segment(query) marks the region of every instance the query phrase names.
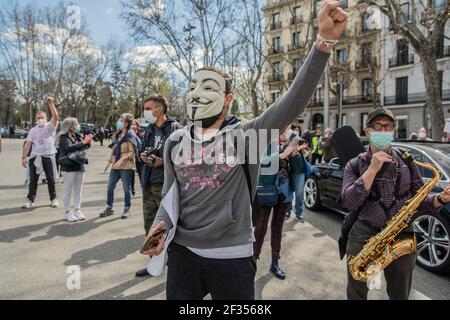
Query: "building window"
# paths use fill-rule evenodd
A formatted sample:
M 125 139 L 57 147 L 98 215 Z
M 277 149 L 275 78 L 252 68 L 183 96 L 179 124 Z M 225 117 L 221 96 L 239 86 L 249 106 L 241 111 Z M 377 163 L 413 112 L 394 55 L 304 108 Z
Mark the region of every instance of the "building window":
M 274 103 L 280 96 L 281 95 L 279 91 L 275 92 L 273 92 L 271 93 L 272 103 Z
M 399 24 L 401 25 L 405 25 L 410 19 L 410 6 L 409 2 L 407 2 L 402 4 L 401 5 L 401 12 L 399 17 L 398 18 Z
M 408 77 L 398 77 L 400 78 L 396 78 L 396 104 L 407 104 L 408 100 Z
M 273 30 L 281 28 L 280 14 L 278 13 L 276 13 L 272 15 L 272 27 L 271 29 Z
M 397 62 L 402 64 L 406 64 L 408 60 L 409 52 L 409 46 L 407 40 L 403 39 L 401 39 L 397 41 Z
M 274 65 L 274 75 L 276 78 L 280 78 L 281 74 L 281 63 L 279 62 L 275 62 Z
M 372 47 L 371 43 L 367 43 L 362 45 L 362 62 L 364 67 L 371 63 L 372 63 Z
M 300 69 L 302 65 L 300 58 L 294 58 L 292 63 L 293 67 L 293 71 L 295 75 Z
M 361 81 L 362 91 L 362 96 L 365 98 L 371 97 L 371 96 L 373 93 L 372 80 L 370 79 L 365 79 Z
M 300 45 L 300 37 L 301 33 L 299 32 L 294 32 L 292 35 L 292 43 L 294 47 L 294 48 L 298 48 Z
M 280 37 L 277 37 L 273 38 L 273 45 L 274 53 L 277 53 L 281 51 L 281 39 Z
M 372 23 L 373 13 L 371 12 L 366 12 L 362 17 L 362 31 L 368 31 L 372 29 Z
M 431 3 L 433 8 L 435 9 L 439 9 L 444 7 L 445 5 L 446 0 L 432 0 Z
M 347 61 L 348 55 L 347 51 L 344 49 L 339 49 L 341 50 L 337 50 L 337 53 L 338 63 L 343 63 Z
M 397 135 L 397 139 L 402 140 L 407 139 L 407 132 L 408 116 L 406 115 L 396 115 L 396 121 Z
M 298 6 L 294 8 L 292 12 L 292 24 L 296 24 L 297 22 L 301 22 L 301 8 L 302 7 Z
M 322 103 L 323 101 L 323 89 L 320 87 L 316 89 L 314 99 L 315 97 L 315 102 L 318 103 Z
M 348 7 L 348 0 L 339 0 L 339 6 L 343 9 L 349 8 Z
M 365 132 L 366 124 L 368 117 L 368 113 L 362 113 L 361 115 L 361 119 L 360 134 L 361 136 L 365 136 L 366 134 Z

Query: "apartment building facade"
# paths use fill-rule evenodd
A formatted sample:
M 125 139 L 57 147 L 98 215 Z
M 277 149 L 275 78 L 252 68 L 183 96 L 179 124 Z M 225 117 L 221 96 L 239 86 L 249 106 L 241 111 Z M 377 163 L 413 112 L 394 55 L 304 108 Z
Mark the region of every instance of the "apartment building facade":
M 315 127 L 319 125 L 335 128 L 341 125 L 350 125 L 362 135 L 368 113 L 376 106 L 383 105 L 393 109 L 398 117 L 399 138 L 406 138 L 412 132 L 423 126 L 424 115 L 425 95 L 422 67 L 418 58 L 410 58 L 413 53 L 411 48 L 405 49 L 405 44 L 400 37 L 390 32 L 388 18 L 359 0 L 341 0 L 340 4 L 350 15 L 349 23 L 346 32 L 337 46 L 330 61 L 327 74 L 320 83 L 312 100 L 302 116 L 305 126 Z M 267 59 L 264 82 L 266 98 L 271 103 L 286 91 L 300 68 L 316 37 L 318 31 L 317 16 L 323 1 L 307 0 L 269 0 L 263 9 L 266 19 L 266 35 Z M 441 74 L 445 116 L 449 116 L 450 63 L 448 42 L 443 39 L 440 53 L 437 58 Z M 324 95 L 328 92 L 329 106 L 328 124 L 324 112 Z M 328 79 L 328 91 L 324 83 Z

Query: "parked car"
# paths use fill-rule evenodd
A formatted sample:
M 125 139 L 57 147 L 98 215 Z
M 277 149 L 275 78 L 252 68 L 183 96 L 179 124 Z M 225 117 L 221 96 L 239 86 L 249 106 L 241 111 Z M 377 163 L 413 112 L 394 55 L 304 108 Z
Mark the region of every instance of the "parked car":
M 28 131 L 21 129 L 16 129 L 15 134 L 16 138 L 25 139 L 27 138 L 28 132 Z
M 27 130 L 17 128 L 15 132 L 15 137 L 18 138 L 23 139 L 27 138 L 28 132 L 29 131 L 25 131 Z M 1 131 L 1 137 L 4 138 L 8 138 L 10 137 L 9 130 L 3 130 L 5 131 Z
M 417 233 L 417 247 L 418 253 L 417 264 L 423 268 L 432 272 L 441 273 L 450 272 L 450 205 L 446 205 L 437 213 L 419 212 L 412 219 L 414 228 Z M 316 211 L 324 207 L 342 214 L 348 213 L 340 204 L 341 191 L 343 180 L 343 170 L 342 163 L 337 157 L 326 164 L 313 166 L 313 174 L 306 180 L 304 191 L 304 203 L 306 208 Z M 434 164 L 443 175 L 434 192 L 441 192 L 450 182 L 450 145 L 436 142 L 430 142 L 407 141 L 394 143 L 393 146 L 408 151 L 417 161 Z M 432 172 L 420 167 L 419 170 L 425 183 L 433 176 Z

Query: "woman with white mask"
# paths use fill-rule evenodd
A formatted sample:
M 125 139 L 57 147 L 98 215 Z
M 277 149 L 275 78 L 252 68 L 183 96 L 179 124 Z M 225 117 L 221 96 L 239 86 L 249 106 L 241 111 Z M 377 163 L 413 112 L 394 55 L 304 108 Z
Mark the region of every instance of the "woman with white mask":
M 80 131 L 80 126 L 76 118 L 67 118 L 62 122 L 60 132 L 58 136 L 59 153 L 59 162 L 61 166 L 61 171 L 64 180 L 63 195 L 63 199 L 65 211 L 64 219 L 69 222 L 73 222 L 85 220 L 87 219 L 81 211 L 81 207 L 82 189 L 84 181 L 85 171 L 85 163 L 80 163 L 73 160 L 69 159 L 69 155 L 77 152 L 84 151 L 90 147 L 93 138 L 92 134 L 87 134 L 83 140 Z M 71 203 L 73 197 L 73 206 Z

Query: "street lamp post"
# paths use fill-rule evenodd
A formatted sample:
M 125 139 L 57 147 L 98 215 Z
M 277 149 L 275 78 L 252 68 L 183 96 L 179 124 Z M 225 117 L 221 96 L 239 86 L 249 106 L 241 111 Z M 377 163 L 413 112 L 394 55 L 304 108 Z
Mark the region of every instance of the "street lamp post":
M 187 45 L 186 49 L 188 52 L 188 56 L 189 62 L 188 60 L 189 68 L 189 82 L 190 84 L 192 73 L 192 51 L 194 46 L 193 45 L 193 40 L 196 38 L 192 35 L 192 31 L 197 28 L 196 27 L 191 25 L 190 22 L 188 25 L 183 28 L 183 31 L 188 33 L 188 35 L 185 39 L 186 43 L 187 41 Z
M 342 72 L 338 72 L 337 77 L 339 88 L 339 95 L 338 114 L 338 121 L 337 126 L 338 128 L 342 126 L 342 108 L 343 100 L 342 96 L 343 94 L 342 85 L 343 81 L 342 76 Z

